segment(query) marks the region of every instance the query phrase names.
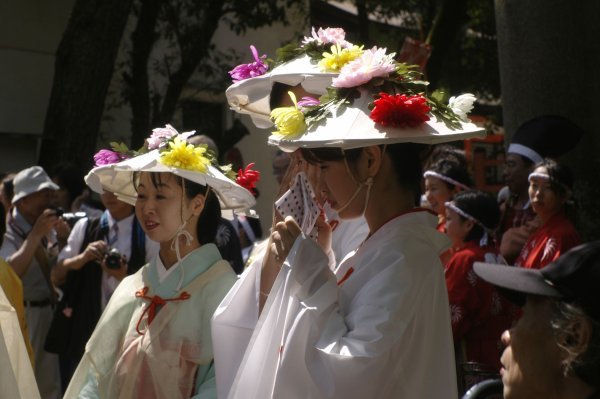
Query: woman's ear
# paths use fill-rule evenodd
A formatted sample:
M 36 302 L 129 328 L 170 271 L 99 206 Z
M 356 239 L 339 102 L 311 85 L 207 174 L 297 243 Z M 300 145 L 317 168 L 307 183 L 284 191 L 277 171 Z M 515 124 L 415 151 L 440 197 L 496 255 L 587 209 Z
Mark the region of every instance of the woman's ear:
M 367 169 L 367 178 L 376 176 L 380 169 L 382 161 L 383 155 L 382 146 L 370 146 L 364 148 L 363 151 L 364 162 L 366 163 Z
M 205 196 L 201 194 L 197 194 L 191 201 L 190 203 L 191 209 L 193 215 L 197 216 L 201 214 L 205 204 L 206 198 Z

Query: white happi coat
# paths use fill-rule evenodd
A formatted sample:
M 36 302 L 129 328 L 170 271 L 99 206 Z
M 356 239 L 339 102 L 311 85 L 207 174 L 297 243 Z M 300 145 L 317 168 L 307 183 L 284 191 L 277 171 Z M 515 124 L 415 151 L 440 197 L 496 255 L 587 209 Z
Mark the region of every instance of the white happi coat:
M 422 211 L 404 214 L 386 223 L 355 251 L 347 256 L 334 273 L 330 270 L 327 257 L 312 240 L 302 237 L 297 239 L 274 284 L 267 302 L 259 319 L 258 304 L 261 264 L 253 264 L 230 291 L 216 311 L 212 324 L 218 398 L 363 398 L 452 399 L 457 397 L 453 347 L 447 292 L 439 253 L 448 247 L 448 238 L 436 231 L 437 217 Z

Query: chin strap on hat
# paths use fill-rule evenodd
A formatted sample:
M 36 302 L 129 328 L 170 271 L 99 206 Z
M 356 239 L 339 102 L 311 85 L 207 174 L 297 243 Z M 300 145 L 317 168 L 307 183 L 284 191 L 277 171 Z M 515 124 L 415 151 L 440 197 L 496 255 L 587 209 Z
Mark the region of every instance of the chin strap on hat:
M 187 246 L 191 245 L 193 238 L 191 234 L 185 229 L 188 221 L 186 220 L 178 229 L 171 243 L 171 250 L 175 250 L 178 264 L 181 262 L 180 249 L 180 237 L 184 238 L 185 245 Z M 183 283 L 184 279 L 184 275 L 185 271 L 180 264 L 180 278 L 176 290 L 178 291 Z
M 367 189 L 365 202 L 361 216 L 364 215 L 367 208 L 370 195 L 371 188 L 373 184 L 373 177 L 369 176 L 364 182 L 359 182 L 358 185 L 359 185 L 349 200 L 341 207 L 336 210 L 338 214 L 348 207 L 354 200 L 365 186 Z

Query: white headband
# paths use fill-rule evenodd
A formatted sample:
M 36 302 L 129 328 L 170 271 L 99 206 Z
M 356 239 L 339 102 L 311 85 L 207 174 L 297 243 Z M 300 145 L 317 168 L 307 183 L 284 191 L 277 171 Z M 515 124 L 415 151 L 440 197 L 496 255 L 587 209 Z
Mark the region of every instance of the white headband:
M 532 178 L 539 178 L 543 180 L 550 181 L 551 179 L 550 175 L 546 173 L 535 172 L 533 172 L 528 175 L 528 180 L 530 183 Z M 566 185 L 558 181 L 554 180 L 554 182 L 562 187 L 568 193 L 569 193 L 573 190 L 572 189 Z
M 479 242 L 480 246 L 487 246 L 488 242 L 488 238 L 489 236 L 488 231 L 491 235 L 490 229 L 486 227 L 483 223 L 471 215 L 467 213 L 455 205 L 454 201 L 445 202 L 445 207 L 455 212 L 461 216 L 467 219 L 472 221 L 479 226 L 484 229 L 484 234 Z
M 542 156 L 532 149 L 520 144 L 514 143 L 509 145 L 507 152 L 509 153 L 513 153 L 521 155 L 531 160 L 535 165 L 543 160 Z
M 457 181 L 447 176 L 446 176 L 434 171 L 428 170 L 422 175 L 425 177 L 429 177 L 429 176 L 438 178 L 439 179 L 451 184 L 464 190 L 469 190 L 470 188 L 464 184 Z
M 537 172 L 532 172 L 534 173 L 530 173 L 528 177 L 528 181 L 531 181 L 532 177 L 536 177 L 545 180 L 550 180 L 550 175 L 548 174 Z

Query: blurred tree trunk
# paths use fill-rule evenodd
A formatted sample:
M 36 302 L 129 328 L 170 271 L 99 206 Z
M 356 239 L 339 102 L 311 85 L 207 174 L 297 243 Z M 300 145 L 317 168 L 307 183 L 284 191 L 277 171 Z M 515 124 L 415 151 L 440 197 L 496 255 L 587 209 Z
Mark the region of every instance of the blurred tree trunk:
M 435 88 L 437 87 L 439 79 L 442 74 L 447 58 L 456 53 L 457 45 L 457 40 L 461 31 L 469 20 L 467 13 L 467 0 L 443 0 L 440 5 L 435 17 L 427 38 L 426 43 L 432 46 L 432 53 L 427 65 L 427 78 Z
M 132 53 L 132 64 L 139 67 L 132 70 L 132 90 L 130 99 L 132 106 L 133 116 L 131 144 L 133 149 L 141 146 L 153 127 L 161 126 L 171 122 L 180 98 L 182 91 L 202 59 L 207 56 L 213 36 L 224 13 L 224 3 L 220 0 L 212 0 L 204 5 L 204 18 L 193 27 L 191 33 L 178 31 L 180 12 L 176 7 L 177 3 L 164 3 L 167 19 L 174 30 L 180 52 L 181 61 L 177 69 L 169 73 L 167 89 L 162 98 L 156 94 L 150 100 L 148 91 L 149 83 L 147 73 L 150 51 L 157 38 L 154 28 L 150 29 L 150 21 L 146 22 L 147 28 L 141 26 L 144 21 L 140 17 L 136 31 L 140 35 L 134 37 Z M 153 16 L 155 25 L 161 0 L 151 0 L 143 3 L 140 16 L 156 12 Z M 147 10 L 153 6 L 157 9 Z
M 60 161 L 69 161 L 86 168 L 91 164 L 103 113 L 105 100 L 113 72 L 116 58 L 130 10 L 132 0 L 76 0 L 69 21 L 58 48 L 56 55 L 54 79 L 44 126 L 39 164 L 50 169 Z
M 554 114 L 567 117 L 584 129 L 586 133 L 576 148 L 560 160 L 568 164 L 573 170 L 575 178 L 574 194 L 577 206 L 578 220 L 577 226 L 585 240 L 600 239 L 600 209 L 598 202 L 600 191 L 597 172 L 600 168 L 600 137 L 598 125 L 598 107 L 597 94 L 600 90 L 600 24 L 596 23 L 600 11 L 600 2 L 593 0 L 577 1 L 577 7 L 571 7 L 571 3 L 565 0 L 546 1 L 534 0 L 523 2 L 508 0 L 495 0 L 504 123 L 507 144 L 519 125 L 536 116 Z

